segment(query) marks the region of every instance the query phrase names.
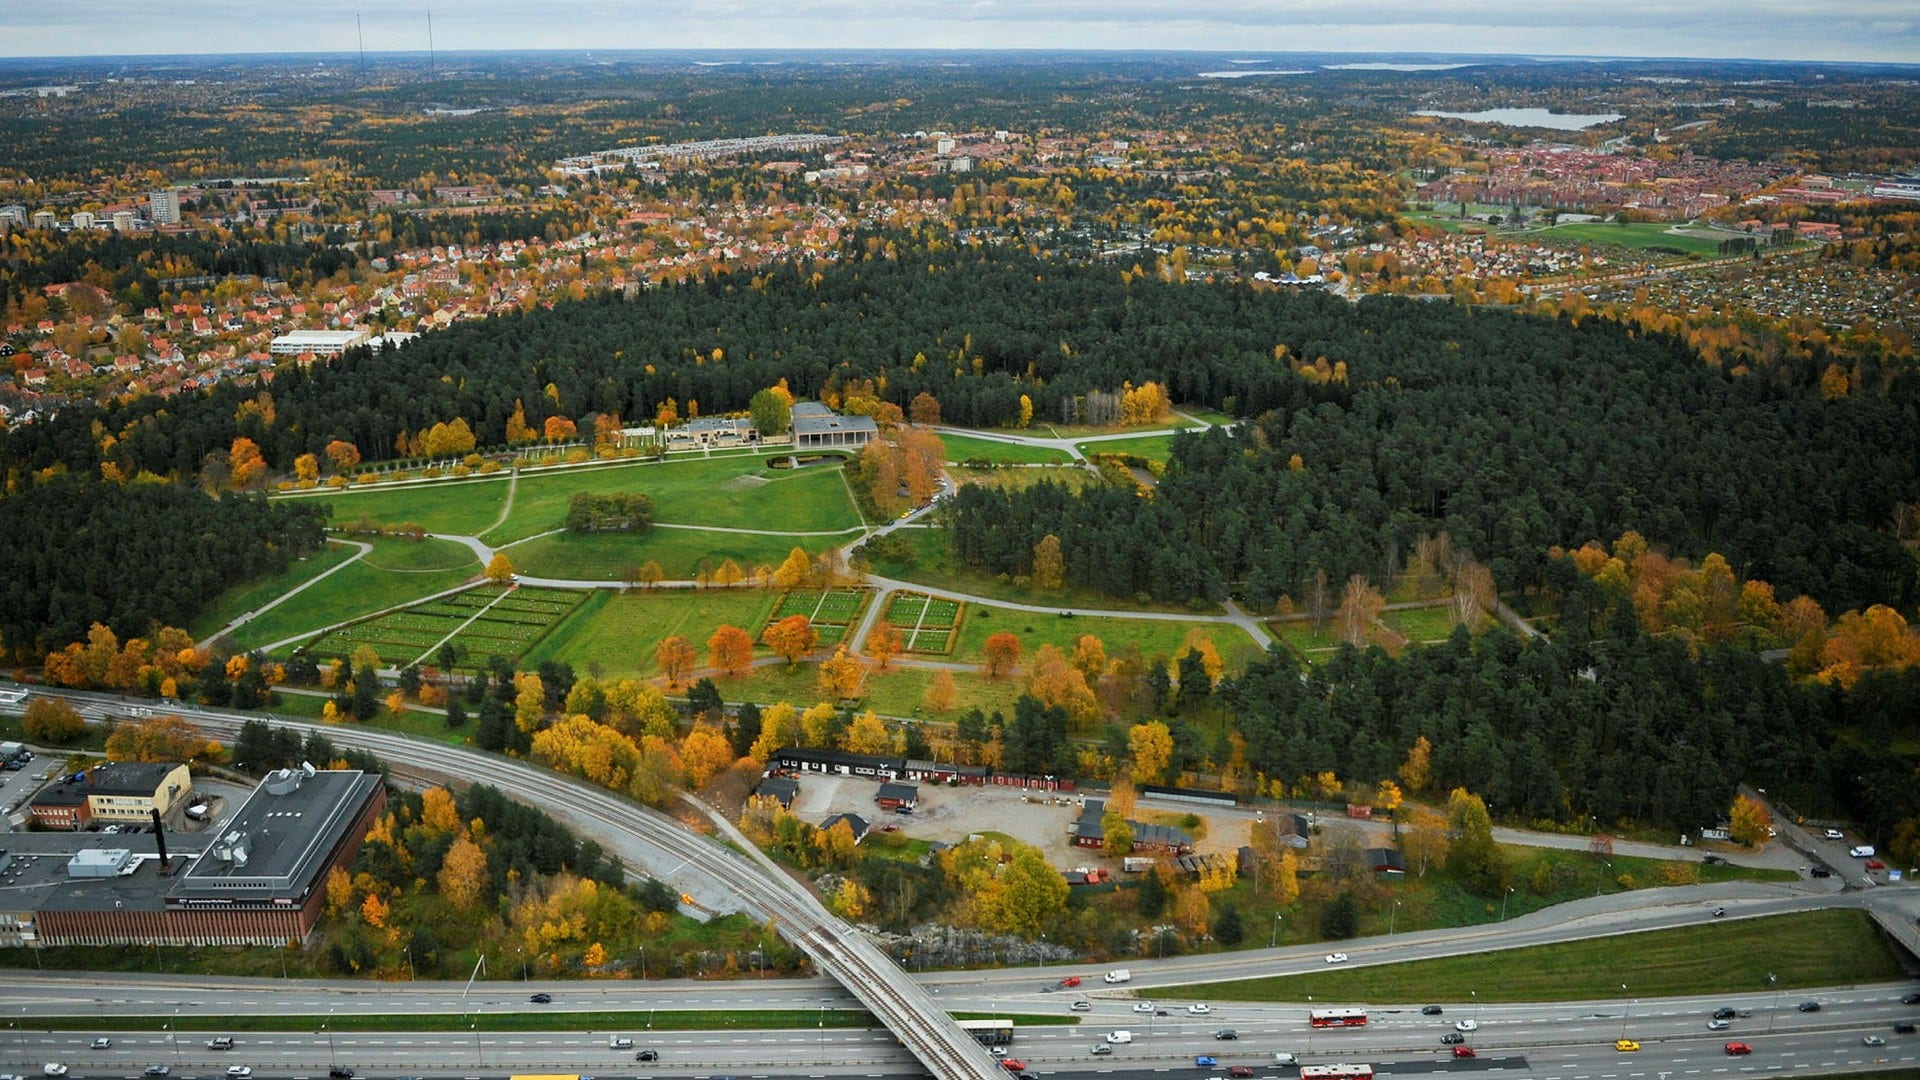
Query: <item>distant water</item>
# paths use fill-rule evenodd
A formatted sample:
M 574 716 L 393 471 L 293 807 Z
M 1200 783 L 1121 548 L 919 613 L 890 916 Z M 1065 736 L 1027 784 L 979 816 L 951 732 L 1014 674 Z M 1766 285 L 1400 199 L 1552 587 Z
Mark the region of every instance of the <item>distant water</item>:
M 1475 122 L 1521 127 L 1534 127 L 1568 131 L 1580 130 L 1623 119 L 1625 114 L 1557 114 L 1543 108 L 1495 108 L 1472 113 L 1454 112 L 1435 110 L 1419 110 L 1414 115 L 1451 118 Z
M 1234 79 L 1255 76 L 1285 76 L 1311 74 L 1306 70 L 1274 70 L 1262 69 L 1258 70 L 1243 69 L 1239 70 L 1200 72 L 1199 76 L 1205 78 Z
M 1358 62 L 1323 66 L 1328 70 L 1416 72 L 1452 70 L 1479 65 L 1464 63 L 1428 63 Z

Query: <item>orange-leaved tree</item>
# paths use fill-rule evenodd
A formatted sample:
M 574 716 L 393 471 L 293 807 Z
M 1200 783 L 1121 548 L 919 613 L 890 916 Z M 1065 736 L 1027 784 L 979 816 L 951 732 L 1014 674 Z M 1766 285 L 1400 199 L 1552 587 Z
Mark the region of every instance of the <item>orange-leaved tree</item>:
M 716 629 L 707 642 L 709 665 L 729 675 L 738 675 L 744 672 L 751 666 L 754 646 L 750 635 L 743 629 L 727 624 L 723 624 Z
M 807 616 L 796 614 L 779 620 L 766 628 L 762 639 L 791 666 L 814 649 L 818 636 Z

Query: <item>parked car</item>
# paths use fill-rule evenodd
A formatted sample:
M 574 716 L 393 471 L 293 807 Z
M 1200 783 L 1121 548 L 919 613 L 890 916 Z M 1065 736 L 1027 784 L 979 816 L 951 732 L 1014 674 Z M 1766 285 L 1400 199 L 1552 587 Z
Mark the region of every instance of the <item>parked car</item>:
M 1844 833 L 1837 829 L 1829 828 L 1824 831 L 1825 840 L 1840 840 L 1844 839 Z
M 1615 1044 L 1616 1051 L 1623 1052 L 1633 1052 L 1640 1050 L 1640 1044 L 1635 1041 L 1627 1039 L 1618 1039 Z
M 1453 1032 L 1447 1032 L 1441 1038 L 1442 1045 L 1453 1045 L 1462 1044 L 1466 1041 L 1464 1035 Z
M 529 1000 L 533 1003 L 546 1004 L 552 1001 L 551 993 L 541 992 L 531 995 Z
M 1797 1008 L 1799 1012 L 1806 1013 L 1811 1013 L 1820 1011 L 1821 1007 L 1820 1003 L 1816 1001 L 1807 1001 L 1800 1004 Z
M 1477 1030 L 1479 1025 L 1476 1019 L 1470 1018 L 1466 1018 L 1455 1022 L 1454 1026 L 1457 1031 L 1464 1032 L 1471 1032 Z
M 1825 866 L 1815 866 L 1809 869 L 1810 875 L 1815 878 L 1828 878 L 1832 876 L 1832 870 Z
M 1188 1005 L 1186 1010 L 1189 1014 L 1196 1015 L 1202 1015 L 1209 1014 L 1211 1010 L 1210 1006 L 1204 1003 L 1197 1003 Z
M 1195 1067 L 1208 1068 L 1214 1068 L 1218 1067 L 1219 1063 L 1214 1057 L 1206 1055 L 1197 1055 L 1194 1060 Z
M 1476 1052 L 1470 1047 L 1465 1045 L 1457 1045 L 1452 1048 L 1452 1056 L 1456 1058 L 1473 1058 L 1477 1056 Z
M 1443 1014 L 1443 1008 L 1438 1005 L 1428 1005 L 1423 1007 L 1421 1011 L 1423 1015 L 1434 1016 Z
M 1343 952 L 1329 953 L 1325 958 L 1325 962 L 1329 964 L 1348 962 L 1348 955 Z
M 1230 1041 L 1237 1040 L 1239 1036 L 1235 1029 L 1222 1029 L 1215 1032 L 1213 1037 L 1217 1040 L 1222 1041 Z
M 1886 870 L 1886 865 L 1883 861 L 1876 858 L 1870 858 L 1865 861 L 1863 865 L 1866 870 L 1873 871 Z
M 1111 1055 L 1113 1051 L 1111 1044 L 1102 1042 L 1093 1045 L 1091 1049 L 1092 1054 L 1099 1056 Z
M 1725 1045 L 1725 1053 L 1729 1055 L 1746 1055 L 1752 1053 L 1752 1047 L 1748 1044 L 1744 1042 L 1730 1042 Z

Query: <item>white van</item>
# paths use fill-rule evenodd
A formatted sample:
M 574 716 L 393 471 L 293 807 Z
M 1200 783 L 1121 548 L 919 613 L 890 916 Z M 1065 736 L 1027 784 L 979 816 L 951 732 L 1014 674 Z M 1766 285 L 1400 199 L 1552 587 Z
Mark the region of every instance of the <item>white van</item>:
M 614 1035 L 609 1035 L 609 1049 L 618 1050 L 632 1049 L 633 1045 L 633 1040 L 629 1037 Z
M 1106 1037 L 1106 1042 L 1117 1045 L 1124 1044 L 1130 1044 L 1133 1040 L 1133 1035 L 1131 1031 L 1127 1030 L 1117 1030 L 1109 1033 Z
M 1274 1052 L 1273 1057 L 1275 1065 L 1292 1066 L 1297 1064 L 1297 1060 L 1296 1055 L 1290 1052 Z
M 1131 977 L 1130 969 L 1121 968 L 1108 971 L 1103 976 L 1103 981 L 1108 984 L 1116 984 L 1128 982 Z
M 1851 857 L 1862 858 L 1873 858 L 1876 854 L 1876 850 L 1874 846 L 1868 845 L 1861 845 L 1850 848 L 1849 853 Z

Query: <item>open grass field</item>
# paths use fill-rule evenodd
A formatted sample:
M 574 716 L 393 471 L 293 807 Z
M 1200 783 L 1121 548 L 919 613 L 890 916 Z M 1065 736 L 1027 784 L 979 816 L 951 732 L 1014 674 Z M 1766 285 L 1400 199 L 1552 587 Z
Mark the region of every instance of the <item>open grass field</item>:
M 1079 443 L 1078 448 L 1082 453 L 1089 456 L 1100 453 L 1129 454 L 1152 461 L 1164 462 L 1169 459 L 1173 440 L 1172 435 L 1158 435 L 1133 438 Z
M 1769 972 L 1786 988 L 1834 986 L 1900 979 L 1905 973 L 1866 912 L 1850 909 L 1714 922 L 1707 925 L 1311 975 L 1223 982 L 1180 988 L 1184 996 L 1230 1000 L 1285 1000 L 1365 1001 L 1384 1004 L 1466 1000 L 1472 990 L 1480 1001 L 1558 1001 L 1617 998 L 1624 983 L 1637 998 L 1765 990 Z
M 1415 643 L 1431 642 L 1443 640 L 1451 634 L 1453 628 L 1448 609 L 1442 606 L 1382 612 L 1381 620 Z
M 936 529 L 904 529 L 892 534 L 910 544 L 915 555 L 910 565 L 897 560 L 878 558 L 873 559 L 874 573 L 923 584 L 936 591 L 949 590 L 1018 603 L 1101 610 L 1140 611 L 1168 610 L 1196 611 L 1187 605 L 1142 604 L 1131 598 L 1114 597 L 1088 590 L 1065 590 L 1054 593 L 1041 593 L 1021 589 L 993 575 L 961 566 L 953 559 L 945 530 Z M 1197 611 L 1203 614 L 1218 614 L 1222 610 L 1216 605 L 1207 603 Z
M 762 667 L 738 678 L 715 678 L 720 692 L 727 702 L 750 700 L 766 705 L 784 700 L 802 709 L 822 699 L 817 687 L 818 664 L 805 662 L 790 669 L 785 663 Z M 936 671 L 895 665 L 884 671 L 869 668 L 864 680 L 858 707 L 893 716 L 925 716 L 950 721 L 956 713 L 933 717 L 921 704 Z M 1025 681 L 1017 676 L 989 680 L 981 672 L 954 672 L 958 712 L 977 705 L 988 713 L 998 710 L 1010 716 L 1015 702 L 1024 690 Z
M 515 569 L 524 575 L 573 580 L 619 581 L 625 568 L 657 559 L 669 580 L 692 580 L 703 563 L 713 569 L 730 557 L 746 571 L 758 565 L 777 566 L 796 545 L 814 555 L 843 541 L 846 537 L 776 537 L 698 530 L 655 528 L 644 534 L 553 535 L 536 538 L 504 548 Z
M 563 527 L 569 498 L 579 492 L 644 492 L 654 499 L 656 522 L 780 531 L 826 531 L 856 528 L 861 522 L 835 465 L 821 465 L 798 470 L 766 469 L 764 456 L 737 456 L 676 460 L 660 463 L 631 463 L 522 477 L 508 520 L 484 536 L 490 544 L 508 543 Z
M 242 583 L 229 588 L 200 610 L 187 628 L 196 640 L 202 640 L 245 612 L 252 611 L 338 565 L 357 553 L 358 549 L 347 543 L 330 542 L 303 560 L 292 562 L 285 572 Z
M 1064 464 L 1072 459 L 1066 452 L 1046 447 L 1040 447 L 1008 442 L 996 439 L 942 433 L 938 436 L 946 447 L 948 462 L 959 462 L 980 458 L 996 463 L 1029 464 Z
M 333 507 L 332 521 L 337 524 L 367 519 L 382 524 L 416 523 L 430 532 L 473 535 L 493 524 L 507 496 L 508 480 L 504 473 L 485 478 L 473 478 L 370 489 L 302 493 L 278 497 L 306 499 L 328 503 Z
M 466 548 L 446 541 L 414 541 L 384 539 L 372 541 L 373 552 L 237 629 L 232 636 L 241 649 L 259 648 L 295 635 L 413 601 L 459 584 L 479 574 L 480 568 Z M 451 569 L 415 569 L 422 562 L 438 563 Z
M 1165 422 L 1131 427 L 1116 425 L 1102 425 L 1036 424 L 1029 434 L 1042 435 L 1050 437 L 1080 439 L 1090 436 L 1120 434 L 1133 430 L 1157 430 L 1201 427 L 1206 425 L 1198 420 L 1190 420 L 1178 414 L 1170 414 Z
M 744 589 L 636 591 L 595 590 L 523 658 L 522 666 L 531 668 L 546 660 L 567 661 L 580 673 L 598 671 L 610 677 L 656 675 L 654 652 L 660 641 L 677 634 L 693 644 L 704 665 L 707 640 L 722 623 L 756 633 L 773 609 L 778 595 L 769 591 Z
M 1105 482 L 1098 474 L 1078 465 L 1063 465 L 1055 467 L 1036 468 L 973 469 L 949 466 L 948 474 L 955 484 L 974 484 L 1006 490 L 1022 490 L 1042 482 L 1050 482 L 1060 484 L 1076 492 L 1093 485 Z
M 1020 639 L 1023 665 L 1044 645 L 1054 644 L 1070 657 L 1079 637 L 1088 633 L 1102 640 L 1110 659 L 1131 643 L 1137 643 L 1146 657 L 1170 657 L 1179 651 L 1187 634 L 1197 627 L 1211 641 L 1230 670 L 1236 669 L 1235 654 L 1255 650 L 1254 642 L 1243 631 L 1229 623 L 1168 622 L 1140 619 L 1076 616 L 1068 618 L 976 604 L 969 606 L 952 658 L 959 662 L 983 662 L 986 637 L 1006 630 Z
M 1607 244 L 1638 249 L 1669 248 L 1706 257 L 1717 256 L 1720 239 L 1732 238 L 1740 234 L 1730 233 L 1714 238 L 1691 235 L 1669 234 L 1667 223 L 1639 223 L 1584 222 L 1557 226 L 1528 233 L 1530 239 L 1592 244 Z
M 1338 646 L 1341 640 L 1336 624 L 1330 620 L 1324 630 L 1315 631 L 1310 621 L 1303 620 L 1277 621 L 1268 622 L 1268 629 L 1275 637 L 1292 648 L 1310 662 L 1317 662 L 1326 659 Z

